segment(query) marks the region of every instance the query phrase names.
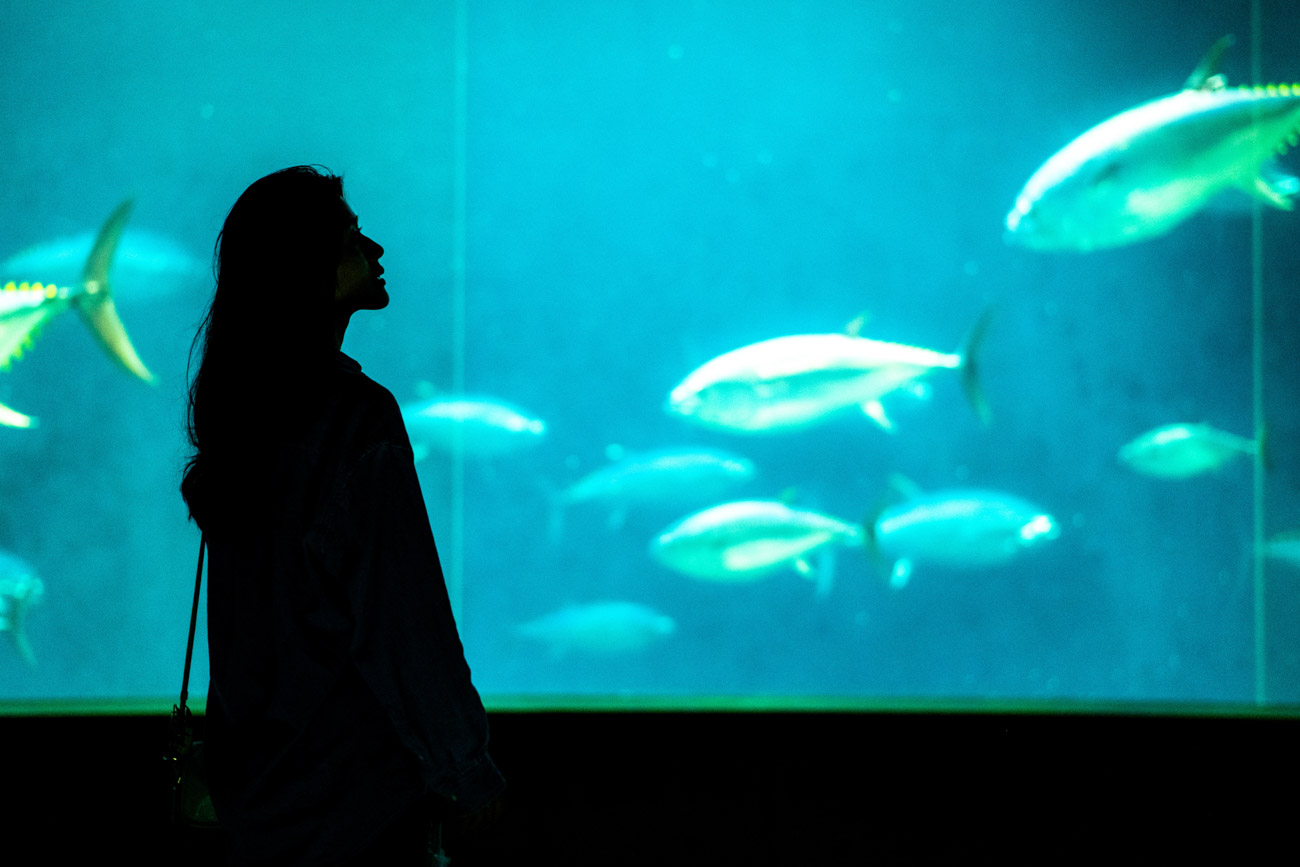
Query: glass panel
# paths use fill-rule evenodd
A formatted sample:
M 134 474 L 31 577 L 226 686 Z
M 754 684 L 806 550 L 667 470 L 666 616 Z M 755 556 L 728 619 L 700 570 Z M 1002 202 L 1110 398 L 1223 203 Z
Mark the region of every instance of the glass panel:
M 3 20 L 20 45 L 0 83 L 9 126 L 0 157 L 9 206 L 0 218 L 1 278 L 79 288 L 88 237 L 124 198 L 135 203 L 110 277 L 118 311 L 156 386 L 117 370 L 74 315 L 53 319 L 0 380 L 0 403 L 40 425 L 0 430 L 0 582 L 11 639 L 17 598 L 42 582 L 18 640 L 0 643 L 0 712 L 169 707 L 179 679 L 197 536 L 175 491 L 187 452 L 180 427 L 189 343 L 209 296 L 211 244 L 233 199 L 260 174 L 309 161 L 345 174 L 350 204 L 382 245 L 392 307 L 354 318 L 345 348 L 405 406 L 469 396 L 497 420 L 462 428 L 461 452 L 412 426 L 420 476 L 474 678 L 489 707 L 942 707 L 1290 714 L 1300 703 L 1298 472 L 1288 446 L 1297 427 L 1294 216 L 1277 207 L 1295 194 L 1295 157 L 1248 159 L 1253 104 L 1266 151 L 1294 139 L 1300 98 L 1281 92 L 1232 109 L 1236 85 L 1300 80 L 1288 37 L 1299 21 L 1283 3 L 1103 2 L 1075 12 L 1054 4 L 995 2 L 707 2 L 522 4 L 511 0 L 308 5 L 298 15 L 230 1 L 193 8 L 136 0 L 65 16 L 36 3 L 8 4 Z M 1183 88 L 1191 75 L 1204 103 L 1167 102 L 1077 144 L 1024 192 L 1023 215 L 1007 216 L 1046 159 L 1110 117 Z M 1223 34 L 1237 37 L 1214 67 L 1192 71 Z M 199 631 L 192 693 L 203 694 L 207 659 Z

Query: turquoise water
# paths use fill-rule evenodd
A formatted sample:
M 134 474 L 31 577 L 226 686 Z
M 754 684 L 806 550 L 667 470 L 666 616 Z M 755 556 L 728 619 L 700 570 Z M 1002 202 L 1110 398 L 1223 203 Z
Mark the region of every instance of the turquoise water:
M 472 434 L 459 457 L 434 432 L 418 466 L 476 684 L 490 707 L 956 707 L 1291 712 L 1300 702 L 1300 567 L 1279 557 L 1255 564 L 1254 543 L 1299 527 L 1296 382 L 1296 215 L 1264 207 L 1254 251 L 1250 199 L 1225 195 L 1159 237 L 1092 252 L 1049 252 L 1006 243 L 1004 221 L 1024 183 L 1051 154 L 1111 115 L 1179 89 L 1215 39 L 1235 34 L 1221 69 L 1231 83 L 1300 81 L 1296 12 L 1277 2 L 1239 3 L 1105 2 L 1081 11 L 1028 2 L 465 2 L 177 6 L 131 1 L 58 14 L 37 3 L 10 3 L 1 17 L 14 45 L 0 89 L 8 123 L 0 160 L 7 205 L 0 217 L 1 278 L 75 283 L 88 237 L 124 198 L 135 205 L 111 278 L 119 314 L 156 384 L 135 380 L 111 363 L 72 313 L 50 323 L 0 381 L 0 403 L 40 420 L 35 429 L 0 428 L 0 566 L 0 590 L 31 572 L 43 589 L 25 618 L 33 665 L 14 643 L 0 641 L 0 708 L 108 709 L 168 703 L 178 688 L 198 537 L 175 490 L 186 453 L 181 426 L 188 346 L 211 291 L 210 252 L 225 212 L 251 180 L 285 165 L 319 162 L 340 173 L 365 232 L 382 243 L 391 307 L 354 318 L 344 349 L 406 406 L 467 394 L 524 420 L 519 428 Z M 674 387 L 714 357 L 780 336 L 841 333 L 954 354 L 991 309 L 977 364 L 987 424 L 962 390 L 962 370 L 943 368 L 883 398 L 892 433 L 853 407 L 792 427 L 747 433 L 665 410 Z M 834 541 L 769 568 L 674 568 L 659 535 L 696 511 L 735 499 L 772 501 L 849 525 Z M 904 571 L 874 518 L 901 503 L 952 490 L 1004 493 L 1029 504 L 1052 521 L 1006 557 L 922 557 Z M 1122 446 L 1161 424 L 1200 423 L 1252 440 L 1257 417 L 1267 421 L 1268 466 L 1244 454 L 1190 479 L 1152 478 L 1117 458 Z M 192 693 L 203 693 L 206 662 L 201 625 Z M 766 535 L 736 557 L 769 557 Z

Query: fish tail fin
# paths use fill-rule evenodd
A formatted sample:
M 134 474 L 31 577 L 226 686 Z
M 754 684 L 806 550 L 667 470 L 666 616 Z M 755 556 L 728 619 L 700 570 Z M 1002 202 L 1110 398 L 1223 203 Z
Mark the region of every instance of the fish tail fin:
M 19 657 L 30 667 L 36 667 L 37 663 L 34 651 L 28 638 L 25 631 L 16 630 L 11 633 L 11 637 Z
M 84 291 L 75 296 L 72 303 L 83 320 L 105 350 L 128 371 L 144 381 L 152 383 L 156 380 L 140 359 L 133 346 L 118 315 L 110 294 L 108 271 L 133 205 L 129 198 L 120 204 L 106 220 L 99 233 L 83 268 L 82 279 Z
M 991 420 L 991 411 L 979 380 L 979 368 L 978 357 L 994 311 L 990 306 L 979 317 L 959 351 L 961 359 L 960 373 L 961 385 L 966 396 L 983 424 L 988 424 Z
M 882 501 L 878 506 L 870 511 L 861 523 L 862 532 L 861 537 L 861 542 L 865 556 L 871 569 L 877 573 L 884 574 L 885 564 L 876 531 L 876 524 L 887 505 Z
M 8 617 L 0 621 L 0 631 L 7 632 L 18 655 L 29 667 L 36 667 L 36 657 L 26 631 L 26 619 L 27 609 L 31 602 L 31 598 L 19 598 L 12 601 L 10 613 Z M 39 584 L 36 590 L 39 594 Z

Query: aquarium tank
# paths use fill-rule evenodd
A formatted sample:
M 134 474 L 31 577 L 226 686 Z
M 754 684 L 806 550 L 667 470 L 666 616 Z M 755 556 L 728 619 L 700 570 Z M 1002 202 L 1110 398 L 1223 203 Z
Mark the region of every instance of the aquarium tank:
M 179 495 L 192 341 L 213 292 L 212 250 L 227 210 L 250 182 L 281 167 L 315 163 L 338 173 L 365 232 L 381 244 L 391 306 L 354 317 L 343 348 L 402 405 L 468 661 L 488 709 L 1018 710 L 1300 715 L 1300 338 L 1299 158 L 1300 9 L 1279 0 L 1108 0 L 1079 5 L 1003 0 L 584 0 L 557 4 L 504 0 L 182 4 L 137 0 L 65 6 L 19 0 L 0 11 L 9 44 L 0 92 L 7 127 L 0 148 L 0 654 L 0 714 L 166 711 L 179 692 L 199 538 Z M 201 608 L 190 691 L 201 709 L 208 674 Z

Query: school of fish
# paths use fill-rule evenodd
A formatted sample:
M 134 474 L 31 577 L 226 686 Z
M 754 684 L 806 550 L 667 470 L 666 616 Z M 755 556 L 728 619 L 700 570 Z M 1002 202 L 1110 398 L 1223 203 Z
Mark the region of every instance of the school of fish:
M 797 497 L 734 496 L 763 478 L 753 461 L 729 450 L 686 444 L 630 452 L 611 446 L 607 464 L 550 493 L 550 543 L 562 545 L 570 512 L 600 510 L 611 532 L 626 531 L 630 513 L 663 522 L 647 541 L 647 559 L 692 580 L 742 588 L 786 571 L 810 580 L 817 600 L 832 596 L 836 551 L 853 548 L 896 591 L 908 586 L 918 568 L 954 571 L 995 570 L 1061 535 L 1061 525 L 1046 509 L 1017 494 L 976 486 L 927 491 L 895 474 L 891 503 L 846 519 L 797 503 Z M 1004 222 L 1007 243 L 1036 251 L 1087 253 L 1155 238 L 1173 230 L 1225 193 L 1242 193 L 1274 209 L 1292 210 L 1300 184 L 1273 159 L 1300 142 L 1300 84 L 1229 87 L 1216 68 L 1229 39 L 1215 43 L 1180 91 L 1128 109 L 1087 130 L 1048 158 L 1025 182 Z M 950 351 L 866 337 L 861 316 L 840 333 L 778 334 L 748 345 L 719 349 L 669 389 L 662 409 L 685 425 L 729 437 L 789 436 L 855 412 L 889 433 L 903 436 L 885 402 L 924 394 L 929 377 L 955 375 L 979 422 L 994 418 L 980 381 L 979 357 L 994 315 L 985 309 L 958 347 Z M 41 330 L 72 308 L 113 361 L 141 381 L 153 382 L 116 312 L 108 276 L 117 256 L 122 262 L 115 275 L 138 288 L 199 274 L 197 263 L 163 236 L 125 229 L 132 203 L 126 200 L 109 216 L 98 233 L 54 239 L 0 261 L 0 370 L 6 370 L 32 348 Z M 534 413 L 496 395 L 440 394 L 426 384 L 420 397 L 401 407 L 418 463 L 440 454 L 484 461 L 507 459 L 540 446 L 550 426 Z M 675 617 L 635 601 L 604 599 L 555 608 L 517 626 L 516 637 L 544 645 L 553 660 L 575 654 L 620 655 L 643 652 L 680 631 Z M 1117 447 L 1117 461 L 1137 474 L 1165 481 L 1220 473 L 1237 460 L 1267 459 L 1263 431 L 1246 438 L 1202 423 L 1166 422 Z M 18 658 L 34 666 L 36 657 L 26 632 L 29 609 L 44 595 L 44 584 L 30 563 L 0 549 L 0 631 L 8 635 Z M 1270 537 L 1263 553 L 1285 563 L 1300 564 L 1300 531 L 1286 531 Z M 0 426 L 31 429 L 38 419 L 0 404 Z

